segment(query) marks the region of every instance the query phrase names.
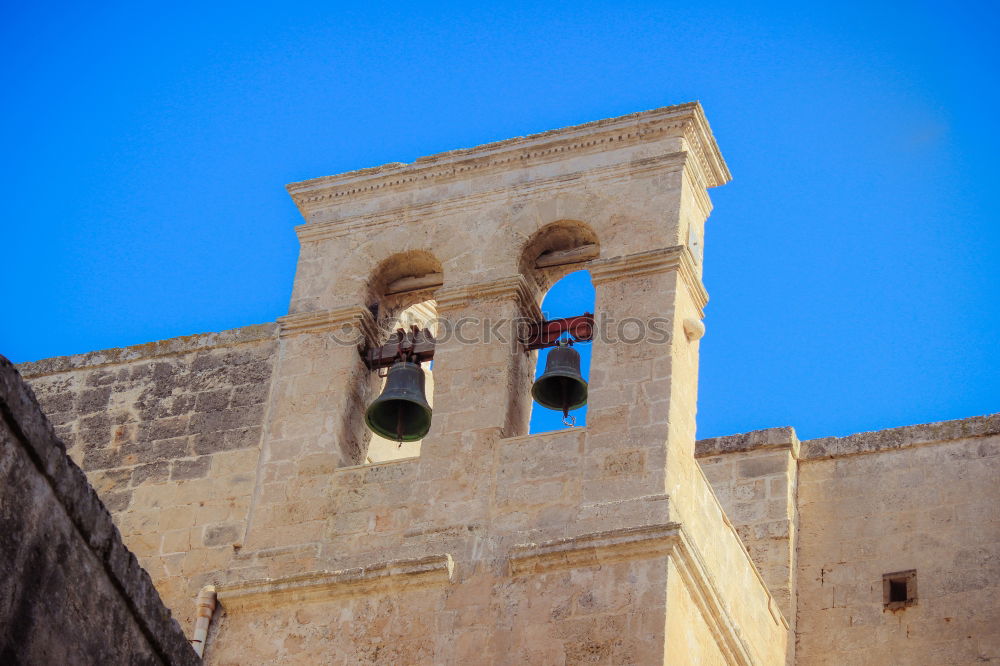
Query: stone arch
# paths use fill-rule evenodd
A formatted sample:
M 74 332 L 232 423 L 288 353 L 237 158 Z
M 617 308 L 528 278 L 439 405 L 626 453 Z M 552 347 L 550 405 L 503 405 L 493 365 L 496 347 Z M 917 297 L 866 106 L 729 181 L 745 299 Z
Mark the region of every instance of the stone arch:
M 537 300 L 539 304 L 554 284 L 564 276 L 580 268 L 580 264 L 598 255 L 600 251 L 600 244 L 597 235 L 589 225 L 578 220 L 564 219 L 546 224 L 535 231 L 524 243 L 520 252 L 519 271 L 535 289 Z M 550 265 L 545 265 L 545 257 L 555 257 L 562 253 L 579 252 L 593 247 L 595 253 L 579 255 L 586 258 L 581 262 Z
M 518 255 L 518 271 L 524 276 L 545 319 L 573 316 L 594 311 L 594 292 L 586 262 L 600 255 L 600 243 L 598 235 L 591 225 L 578 219 L 562 218 L 539 225 L 523 242 Z M 569 310 L 553 311 L 551 302 L 545 302 L 548 297 L 561 298 L 559 284 L 567 285 L 582 280 L 586 283 L 588 294 L 580 304 L 568 304 Z M 549 418 L 554 413 L 532 402 L 529 433 L 546 432 L 562 428 L 560 414 L 558 419 Z M 550 349 L 530 353 L 528 378 L 533 381 L 542 374 Z M 577 345 L 585 369 L 589 366 L 590 344 Z M 586 407 L 574 411 L 574 416 L 585 422 Z
M 364 291 L 366 304 L 372 312 L 377 325 L 377 344 L 383 344 L 397 328 L 408 330 L 413 325 L 431 330 L 432 334 L 437 334 L 437 312 L 434 294 L 443 280 L 443 269 L 441 263 L 434 254 L 426 250 L 410 250 L 395 253 L 379 262 L 371 272 Z M 356 462 L 370 463 L 419 456 L 421 441 L 409 442 L 398 445 L 370 432 L 361 418 L 357 425 L 357 437 L 361 443 L 362 459 Z M 373 370 L 362 382 L 365 386 L 360 390 L 366 397 L 361 407 L 363 411 L 383 390 L 386 380 Z M 425 376 L 425 395 L 432 406 L 434 382 L 429 362 L 421 363 Z
M 370 274 L 365 293 L 365 302 L 373 312 L 381 334 L 391 333 L 394 324 L 406 310 L 410 310 L 412 315 L 415 306 L 426 304 L 434 310 L 433 317 L 421 315 L 411 316 L 404 323 L 421 323 L 418 318 L 433 319 L 437 315 L 434 294 L 443 282 L 444 274 L 442 264 L 434 254 L 426 250 L 410 250 L 395 253 L 379 262 Z

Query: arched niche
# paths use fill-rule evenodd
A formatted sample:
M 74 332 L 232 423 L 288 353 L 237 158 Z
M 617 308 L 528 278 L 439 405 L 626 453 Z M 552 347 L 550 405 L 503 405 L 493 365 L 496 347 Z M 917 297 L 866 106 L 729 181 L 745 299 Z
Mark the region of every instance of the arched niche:
M 433 336 L 438 334 L 436 301 L 433 294 L 443 281 L 442 265 L 432 253 L 422 250 L 414 250 L 395 254 L 382 261 L 373 272 L 367 290 L 368 305 L 375 317 L 378 327 L 378 343 L 384 343 L 399 328 L 409 331 L 411 326 L 430 330 Z M 422 441 L 399 443 L 387 440 L 369 431 L 361 418 L 364 458 L 363 463 L 376 463 L 419 456 Z M 364 410 L 382 392 L 386 380 L 373 370 L 369 377 L 369 397 L 363 406 Z M 434 381 L 431 362 L 421 363 L 425 376 L 425 393 L 428 401 L 433 408 Z
M 394 254 L 380 262 L 373 272 L 367 288 L 367 304 L 372 311 L 381 330 L 387 334 L 391 333 L 402 312 L 415 305 L 433 300 L 434 293 L 443 282 L 443 267 L 435 255 L 425 250 L 412 250 Z M 416 314 L 411 312 L 410 320 Z

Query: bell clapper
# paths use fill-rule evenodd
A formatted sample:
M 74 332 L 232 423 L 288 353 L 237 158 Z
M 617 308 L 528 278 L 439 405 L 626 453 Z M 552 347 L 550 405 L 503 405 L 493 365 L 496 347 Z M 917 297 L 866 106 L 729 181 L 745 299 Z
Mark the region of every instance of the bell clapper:
M 569 427 L 575 427 L 576 423 L 576 417 L 569 415 L 569 407 L 570 409 L 568 390 L 568 382 L 562 380 L 561 385 L 563 418 L 562 419 L 563 424 Z M 558 347 L 568 347 L 572 346 L 572 341 L 564 339 L 558 341 Z

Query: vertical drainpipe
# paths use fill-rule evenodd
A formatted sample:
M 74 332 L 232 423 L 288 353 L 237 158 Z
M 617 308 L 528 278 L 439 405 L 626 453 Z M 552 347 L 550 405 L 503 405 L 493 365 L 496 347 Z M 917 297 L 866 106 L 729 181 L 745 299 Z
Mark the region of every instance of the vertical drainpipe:
M 208 585 L 201 589 L 197 598 L 197 610 L 193 637 L 190 642 L 195 651 L 199 657 L 203 657 L 205 643 L 212 616 L 216 607 L 216 590 L 214 586 Z

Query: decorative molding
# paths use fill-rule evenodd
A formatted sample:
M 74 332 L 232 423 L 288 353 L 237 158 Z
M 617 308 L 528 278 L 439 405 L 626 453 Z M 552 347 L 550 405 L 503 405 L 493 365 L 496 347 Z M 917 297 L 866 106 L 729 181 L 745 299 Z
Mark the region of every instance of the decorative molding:
M 283 316 L 277 320 L 280 327 L 280 336 L 285 337 L 305 333 L 315 333 L 329 330 L 339 327 L 356 327 L 364 340 L 371 341 L 377 337 L 377 329 L 375 320 L 368 308 L 357 305 L 352 305 L 329 310 L 299 313 Z
M 708 300 L 708 295 L 695 267 L 694 259 L 687 245 L 679 245 L 670 247 L 592 261 L 588 267 L 594 285 L 609 281 L 669 271 L 678 271 L 687 287 L 700 315 Z
M 517 300 L 520 307 L 527 317 L 541 319 L 541 313 L 532 291 L 523 275 L 520 274 L 467 285 L 440 288 L 435 294 L 438 313 L 467 306 L 472 302 L 494 299 L 513 298 Z
M 539 544 L 531 543 L 514 545 L 509 555 L 510 572 L 515 576 L 541 573 L 549 570 L 597 565 L 606 562 L 669 555 L 679 539 L 680 523 L 666 523 L 654 525 L 626 528 L 586 534 L 544 542 Z
M 731 617 L 708 573 L 701 557 L 688 538 L 680 523 L 670 522 L 580 535 L 536 544 L 532 543 L 515 545 L 508 556 L 512 575 L 521 576 L 537 574 L 560 569 L 596 566 L 611 562 L 656 557 L 670 557 L 677 569 L 685 586 L 729 663 L 750 665 L 756 662 L 749 647 Z M 772 620 L 786 631 L 789 627 L 762 582 Z
M 707 330 L 703 322 L 699 319 L 689 317 L 684 319 L 683 323 L 683 327 L 686 337 L 689 342 L 693 342 L 701 339 Z
M 598 257 L 600 252 L 598 244 L 586 244 L 567 250 L 553 251 L 545 252 L 536 259 L 534 269 L 541 269 L 561 267 L 587 262 Z
M 684 126 L 684 137 L 687 143 L 691 146 L 700 166 L 700 185 L 704 188 L 725 184 L 731 180 L 731 175 L 722 157 L 702 108 L 698 103 L 697 112 L 692 115 L 692 122 Z
M 225 584 L 217 586 L 218 598 L 227 611 L 280 604 L 323 601 L 341 596 L 368 594 L 380 590 L 398 590 L 404 587 L 448 583 L 453 579 L 454 563 L 450 554 L 445 553 L 410 559 L 386 561 L 369 566 L 333 571 L 321 571 L 276 578 Z
M 562 191 L 578 185 L 580 177 L 585 174 L 590 177 L 598 176 L 606 182 L 613 182 L 651 171 L 664 170 L 682 170 L 691 163 L 688 152 L 675 152 L 662 155 L 634 159 L 616 164 L 588 169 L 518 184 L 511 184 L 478 192 L 461 194 L 423 203 L 410 203 L 406 205 L 359 215 L 349 215 L 326 221 L 312 222 L 297 226 L 295 230 L 301 243 L 326 240 L 362 232 L 369 232 L 377 227 L 404 222 L 420 222 L 429 218 L 443 216 L 466 209 L 474 203 L 480 207 L 498 205 L 519 197 L 529 197 L 556 196 Z M 322 207 L 322 203 L 305 208 L 300 205 L 300 212 L 308 219 L 309 214 Z
M 443 284 L 443 273 L 437 272 L 415 277 L 417 276 L 406 277 L 396 280 L 388 285 L 385 290 L 386 296 L 436 288 Z
M 289 184 L 286 188 L 302 212 L 326 202 L 401 187 L 435 185 L 514 166 L 521 168 L 614 148 L 641 144 L 672 136 L 684 139 L 696 157 L 700 181 L 709 187 L 725 184 L 731 177 L 712 134 L 700 103 L 692 102 L 588 123 L 483 145 L 469 149 L 450 151 L 420 158 L 411 164 L 395 163 Z

